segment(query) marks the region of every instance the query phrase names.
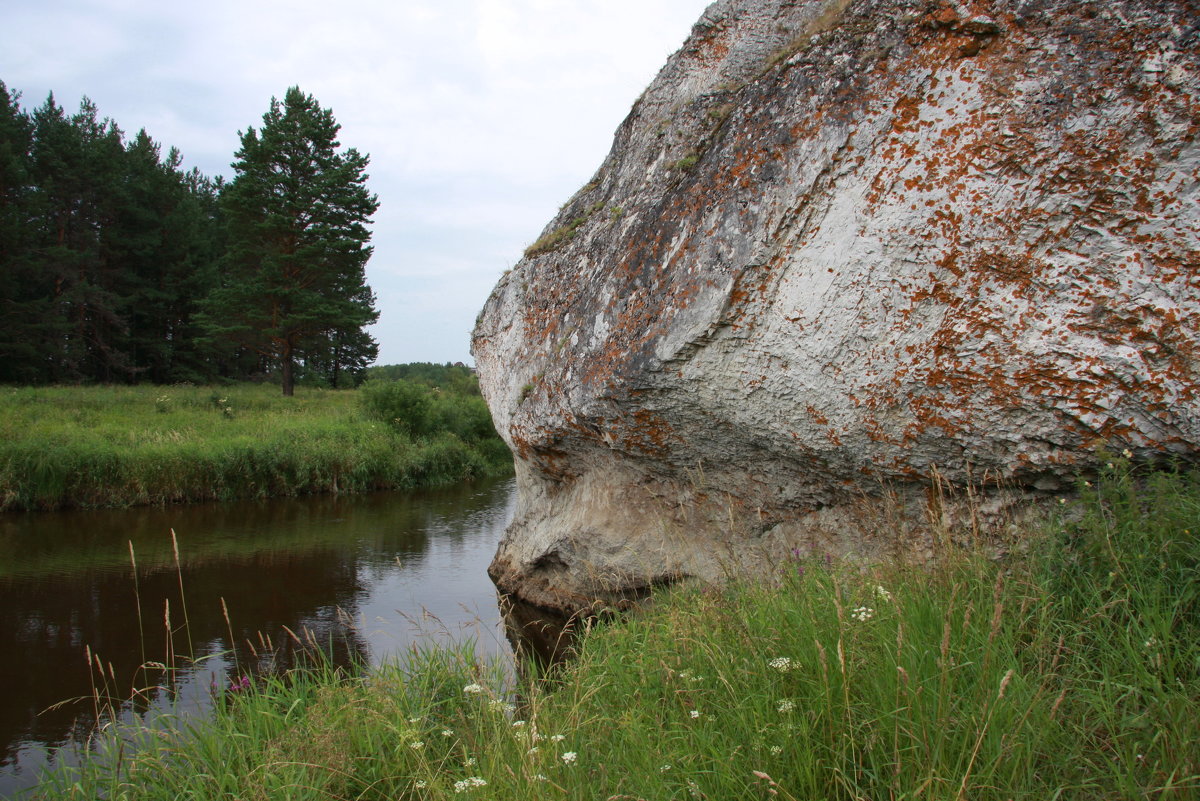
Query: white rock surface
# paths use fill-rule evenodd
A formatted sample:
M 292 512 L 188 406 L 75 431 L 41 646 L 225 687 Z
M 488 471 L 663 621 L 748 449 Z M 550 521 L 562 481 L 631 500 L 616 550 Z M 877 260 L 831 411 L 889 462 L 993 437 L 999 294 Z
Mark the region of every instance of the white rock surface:
M 794 549 L 865 552 L 925 549 L 932 504 L 935 524 L 956 508 L 933 488 L 977 486 L 984 509 L 1009 497 L 1063 492 L 1075 476 L 1126 447 L 1140 460 L 1195 457 L 1200 439 L 1197 347 L 1200 342 L 1200 25 L 1186 2 L 999 0 L 936 4 L 904 0 L 726 0 L 712 4 L 616 133 L 612 153 L 521 262 L 500 281 L 482 312 L 472 341 L 485 396 L 517 459 L 521 503 L 491 570 L 500 587 L 543 606 L 568 610 L 637 593 L 655 582 L 764 569 Z

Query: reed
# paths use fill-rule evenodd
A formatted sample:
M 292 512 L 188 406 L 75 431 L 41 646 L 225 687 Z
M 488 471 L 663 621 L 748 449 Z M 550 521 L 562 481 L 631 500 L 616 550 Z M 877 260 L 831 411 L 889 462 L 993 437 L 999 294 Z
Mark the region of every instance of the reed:
M 357 390 L 333 391 L 297 388 L 295 398 L 282 398 L 274 386 L 243 384 L 230 387 L 91 386 L 0 389 L 0 510 L 119 506 L 432 486 L 511 471 L 511 456 L 495 435 L 467 438 L 447 429 L 430 428 L 418 436 L 371 418 L 362 408 Z
M 145 733 L 116 769 L 101 757 L 53 777 L 40 793 L 44 798 L 535 799 L 997 799 L 1195 799 L 1200 792 L 1200 540 L 1200 476 L 1182 472 L 1139 474 L 1118 462 L 1047 530 L 1026 531 L 1027 552 L 996 561 L 966 550 L 929 568 L 848 565 L 824 558 L 789 561 L 765 579 L 713 587 L 679 586 L 658 592 L 649 608 L 623 619 L 584 627 L 573 662 L 541 679 L 515 680 L 496 665 L 478 662 L 469 644 L 412 652 L 405 660 L 360 676 L 327 668 L 260 680 L 221 708 L 213 722 L 184 731 Z

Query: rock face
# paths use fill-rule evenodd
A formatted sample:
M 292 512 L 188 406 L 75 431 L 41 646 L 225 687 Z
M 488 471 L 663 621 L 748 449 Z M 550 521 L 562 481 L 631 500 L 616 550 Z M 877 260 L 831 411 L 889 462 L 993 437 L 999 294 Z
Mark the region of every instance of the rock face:
M 521 501 L 491 569 L 498 586 L 540 606 L 569 610 L 639 592 L 658 582 L 764 569 L 794 549 L 861 552 L 921 548 L 957 507 L 947 494 L 970 487 L 971 509 L 995 510 L 1004 499 L 1061 493 L 1073 477 L 1126 448 L 1138 459 L 1193 458 L 1200 449 L 1197 351 L 1200 340 L 1200 4 L 1179 0 L 965 0 L 957 4 L 902 0 L 721 0 L 710 7 L 616 132 L 613 152 L 491 294 L 474 332 L 473 349 L 493 419 L 515 452 Z

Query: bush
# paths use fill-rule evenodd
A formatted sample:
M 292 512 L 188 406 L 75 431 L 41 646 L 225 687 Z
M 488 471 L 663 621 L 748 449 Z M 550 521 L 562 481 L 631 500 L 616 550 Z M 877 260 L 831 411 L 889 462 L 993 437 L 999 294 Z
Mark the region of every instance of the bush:
M 404 380 L 397 380 L 389 382 L 369 381 L 361 389 L 361 401 L 364 410 L 369 417 L 388 424 L 413 436 L 428 435 L 433 429 L 432 411 L 433 405 L 432 390 L 425 386 Z
M 427 437 L 449 433 L 468 443 L 478 443 L 487 440 L 499 440 L 486 404 L 478 394 L 464 394 L 401 379 L 392 381 L 370 381 L 361 388 L 361 400 L 365 414 L 369 417 L 386 423 L 414 437 Z

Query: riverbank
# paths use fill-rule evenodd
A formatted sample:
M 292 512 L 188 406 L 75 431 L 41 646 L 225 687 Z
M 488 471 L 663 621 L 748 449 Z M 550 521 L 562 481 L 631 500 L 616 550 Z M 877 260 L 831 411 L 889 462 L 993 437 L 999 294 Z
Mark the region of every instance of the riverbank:
M 355 677 L 328 668 L 234 685 L 213 721 L 177 733 L 127 732 L 135 747 L 109 729 L 96 737 L 100 757 L 44 786 L 41 797 L 373 799 L 751 798 L 812 799 L 1188 799 L 1200 796 L 1200 553 L 1200 477 L 1194 474 L 1133 475 L 1119 463 L 1094 487 L 1084 487 L 1077 513 L 1022 537 L 1031 547 L 997 562 L 978 553 L 946 551 L 932 570 L 893 565 L 864 569 L 825 558 L 780 564 L 774 576 L 720 588 L 679 587 L 660 593 L 647 611 L 582 633 L 577 659 L 542 682 L 515 686 L 499 666 L 477 663 L 469 648 L 424 650 L 405 663 Z
M 511 472 L 511 457 L 500 438 L 430 425 L 416 433 L 393 420 L 381 420 L 362 399 L 367 390 L 326 390 L 298 388 L 294 397 L 283 397 L 273 385 L 240 384 L 224 387 L 180 386 L 97 386 L 0 389 L 0 511 L 76 507 L 103 507 L 427 487 Z

